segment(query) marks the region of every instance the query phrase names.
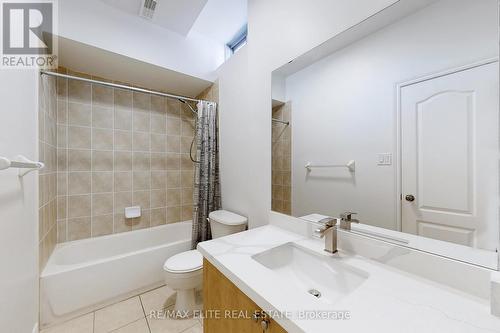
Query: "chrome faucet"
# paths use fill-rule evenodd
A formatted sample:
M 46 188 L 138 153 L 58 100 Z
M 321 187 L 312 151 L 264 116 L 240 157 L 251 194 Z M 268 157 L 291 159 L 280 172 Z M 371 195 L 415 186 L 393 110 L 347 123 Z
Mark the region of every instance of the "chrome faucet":
M 328 217 L 318 221 L 324 225 L 314 231 L 319 235 L 320 239 L 321 238 L 325 237 L 325 248 L 324 250 L 330 253 L 337 253 L 337 230 L 336 226 L 337 222 L 337 218 Z
M 345 212 L 341 214 L 339 219 L 330 217 L 324 218 L 318 222 L 323 224 L 323 226 L 315 230 L 315 232 L 321 238 L 325 237 L 325 246 L 324 251 L 331 253 L 335 253 L 338 251 L 337 246 L 337 221 L 341 222 L 340 223 L 339 228 L 343 230 L 351 230 L 351 223 L 359 223 L 359 220 L 355 219 L 352 219 L 352 215 L 354 215 L 357 213 L 349 212 Z

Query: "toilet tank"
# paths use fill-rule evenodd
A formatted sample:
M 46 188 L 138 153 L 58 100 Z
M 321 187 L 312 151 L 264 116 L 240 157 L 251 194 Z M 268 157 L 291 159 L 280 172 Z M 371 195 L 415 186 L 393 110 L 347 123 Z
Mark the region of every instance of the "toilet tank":
M 212 238 L 217 238 L 240 232 L 246 230 L 247 224 L 247 218 L 243 216 L 227 211 L 223 210 L 217 210 L 219 211 L 214 211 L 209 214 L 209 218 L 211 230 Z

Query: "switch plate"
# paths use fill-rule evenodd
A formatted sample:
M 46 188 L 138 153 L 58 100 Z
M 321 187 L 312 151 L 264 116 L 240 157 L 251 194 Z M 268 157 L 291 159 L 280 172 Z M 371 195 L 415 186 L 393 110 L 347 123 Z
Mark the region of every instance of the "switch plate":
M 387 166 L 392 165 L 392 153 L 381 153 L 377 155 L 377 165 L 382 166 Z

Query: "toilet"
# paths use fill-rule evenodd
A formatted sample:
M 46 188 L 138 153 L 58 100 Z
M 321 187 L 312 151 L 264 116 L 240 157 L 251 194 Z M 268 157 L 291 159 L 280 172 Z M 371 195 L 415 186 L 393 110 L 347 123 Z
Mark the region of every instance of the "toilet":
M 163 267 L 164 271 L 164 278 L 166 285 L 177 292 L 176 301 L 174 311 L 186 311 L 189 313 L 197 309 L 195 293 L 196 289 L 200 289 L 202 286 L 203 262 L 203 256 L 196 250 L 190 250 L 175 255 L 167 259 Z M 220 210 L 209 213 L 209 219 L 212 238 L 217 238 L 240 232 L 246 230 L 247 224 L 247 218 L 231 212 L 223 210 Z

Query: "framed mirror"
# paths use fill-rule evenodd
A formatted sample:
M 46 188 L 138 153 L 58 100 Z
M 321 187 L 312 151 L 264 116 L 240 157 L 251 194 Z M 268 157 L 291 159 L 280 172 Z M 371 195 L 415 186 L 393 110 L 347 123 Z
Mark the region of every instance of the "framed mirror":
M 499 215 L 499 25 L 497 0 L 401 0 L 392 6 L 277 69 L 273 72 L 272 147 L 272 210 L 316 222 L 327 216 L 339 217 L 342 212 L 355 212 L 360 224 L 352 227 L 354 232 L 492 269 L 498 269 Z

